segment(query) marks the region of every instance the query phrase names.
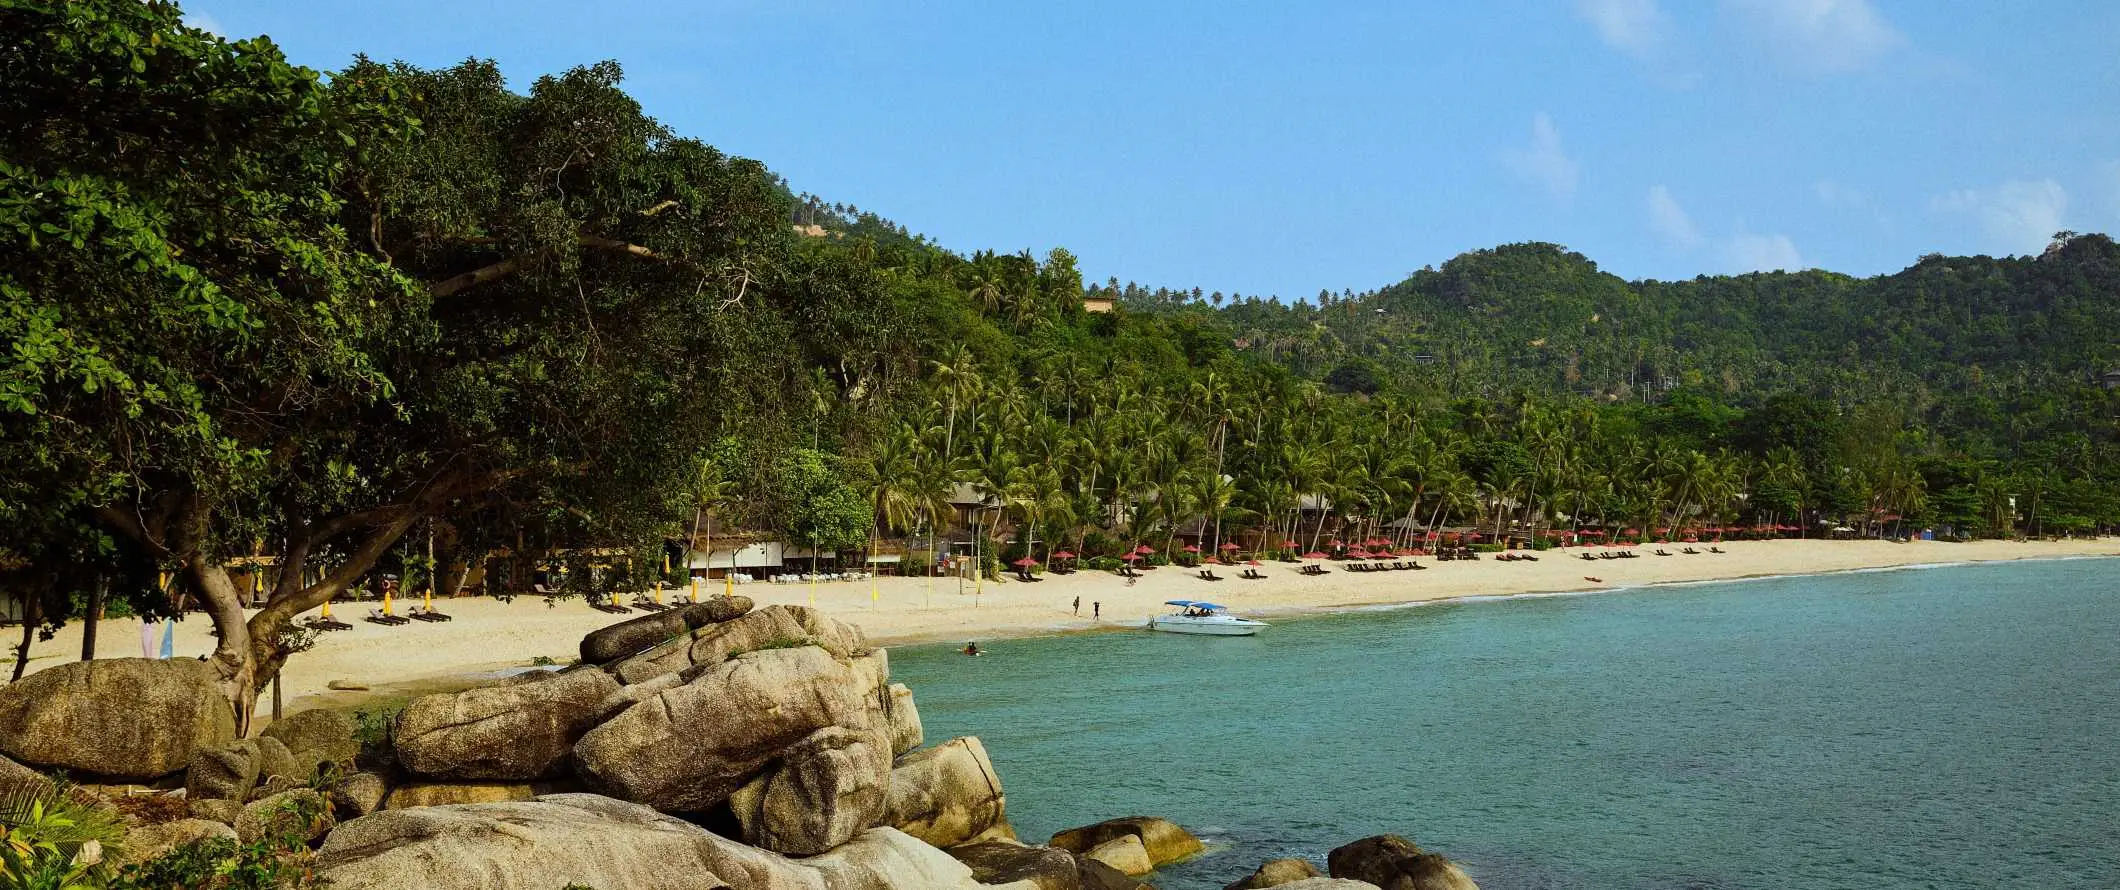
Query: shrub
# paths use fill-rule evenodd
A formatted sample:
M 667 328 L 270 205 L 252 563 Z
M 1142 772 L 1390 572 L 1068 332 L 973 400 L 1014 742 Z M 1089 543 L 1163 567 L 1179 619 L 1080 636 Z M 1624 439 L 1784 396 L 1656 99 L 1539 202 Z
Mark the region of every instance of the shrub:
M 127 867 L 108 883 L 108 890 L 284 890 L 317 887 L 310 869 L 310 852 L 306 844 L 307 828 L 324 815 L 308 801 L 289 800 L 265 822 L 272 833 L 251 844 L 242 844 L 223 838 L 213 838 L 184 845 L 148 862 Z

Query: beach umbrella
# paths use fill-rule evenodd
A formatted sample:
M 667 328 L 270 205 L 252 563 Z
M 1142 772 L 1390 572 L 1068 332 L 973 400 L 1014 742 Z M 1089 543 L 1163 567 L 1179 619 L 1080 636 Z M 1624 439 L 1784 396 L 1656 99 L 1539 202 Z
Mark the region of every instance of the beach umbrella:
M 1200 553 L 1202 549 L 1195 545 L 1189 544 L 1182 548 L 1183 551 L 1189 553 Z
M 1067 559 L 1073 559 L 1076 555 L 1070 551 L 1061 550 L 1050 555 L 1054 558 Z
M 1013 562 L 1013 565 L 1020 567 L 1028 567 L 1037 565 L 1039 561 L 1034 558 L 1027 556 Z
M 1313 551 L 1303 554 L 1302 558 L 1312 560 L 1321 560 L 1329 558 L 1327 554 L 1319 551 Z
M 1128 553 L 1121 557 L 1124 560 L 1129 562 L 1141 560 L 1143 557 L 1136 553 Z
M 1367 550 L 1359 548 L 1355 548 L 1347 551 L 1345 557 L 1352 559 L 1368 559 L 1370 555 Z
M 1234 551 L 1240 549 L 1238 545 L 1232 542 L 1225 542 L 1221 544 L 1219 549 L 1226 551 Z
M 1292 549 L 1300 546 L 1298 541 L 1293 540 L 1284 540 L 1282 547 L 1285 548 Z
M 1136 548 L 1135 552 L 1142 555 L 1148 555 L 1156 553 L 1157 551 L 1151 547 L 1145 544 L 1141 544 Z

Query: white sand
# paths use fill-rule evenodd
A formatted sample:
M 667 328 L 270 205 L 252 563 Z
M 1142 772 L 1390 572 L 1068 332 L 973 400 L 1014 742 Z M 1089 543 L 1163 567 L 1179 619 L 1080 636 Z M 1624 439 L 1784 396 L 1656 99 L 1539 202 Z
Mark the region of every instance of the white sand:
M 1634 548 L 1643 558 L 1584 562 L 1571 551 L 1547 551 L 1537 563 L 1420 560 L 1431 570 L 1356 574 L 1333 568 L 1326 577 L 1300 577 L 1291 564 L 1267 563 L 1263 582 L 1236 579 L 1237 568 L 1218 568 L 1227 581 L 1202 582 L 1188 568 L 1166 567 L 1151 571 L 1135 585 L 1106 572 L 1084 572 L 1035 582 L 965 582 L 898 578 L 806 585 L 737 584 L 736 591 L 759 603 L 814 604 L 861 627 L 877 643 L 986 640 L 1068 631 L 1138 627 L 1170 599 L 1208 599 L 1251 616 L 1272 616 L 1353 606 L 1923 564 L 2120 554 L 2120 538 L 2058 542 L 1916 543 L 1789 541 L 1723 543 L 1726 554 L 1651 556 L 1658 545 Z M 292 657 L 282 676 L 289 709 L 354 701 L 382 691 L 402 692 L 461 685 L 468 676 L 528 667 L 539 656 L 570 663 L 583 633 L 627 618 L 595 611 L 579 600 L 553 603 L 527 596 L 508 604 L 482 597 L 437 601 L 455 621 L 387 627 L 361 621 L 371 604 L 342 604 L 334 611 L 355 628 L 321 635 L 314 649 Z M 98 657 L 141 656 L 138 622 L 120 618 L 101 624 Z M 80 652 L 80 626 L 77 622 L 33 646 L 32 671 L 71 660 Z M 196 613 L 177 625 L 175 655 L 194 658 L 212 650 L 210 623 Z M 346 694 L 326 690 L 331 682 L 368 686 L 374 692 Z M 718 595 L 721 584 L 701 587 L 701 596 Z M 1101 603 L 1102 619 L 1092 620 L 1092 603 Z M 1074 598 L 1082 598 L 1079 617 L 1070 611 Z

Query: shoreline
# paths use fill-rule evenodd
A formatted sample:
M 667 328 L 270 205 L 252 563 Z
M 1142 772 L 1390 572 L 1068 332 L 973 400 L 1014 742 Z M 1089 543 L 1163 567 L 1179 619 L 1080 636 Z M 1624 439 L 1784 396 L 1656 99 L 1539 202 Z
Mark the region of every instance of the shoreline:
M 1085 571 L 1035 582 L 965 583 L 959 594 L 956 579 L 882 578 L 869 581 L 779 585 L 755 583 L 734 588 L 758 604 L 813 605 L 861 629 L 878 646 L 911 645 L 1137 629 L 1169 599 L 1210 599 L 1242 614 L 1269 619 L 1502 599 L 1593 594 L 1707 583 L 2041 559 L 2120 557 L 2120 538 L 2041 542 L 1981 541 L 1971 543 L 1790 540 L 1726 542 L 1724 554 L 1652 556 L 1658 545 L 1632 548 L 1641 558 L 1584 562 L 1576 554 L 1606 547 L 1541 551 L 1538 562 L 1438 562 L 1422 559 L 1430 570 L 1355 574 L 1333 567 L 1325 577 L 1298 576 L 1290 563 L 1268 563 L 1265 581 L 1204 581 L 1176 566 L 1157 568 L 1132 585 L 1106 572 Z M 313 650 L 292 657 L 282 675 L 287 712 L 457 689 L 489 681 L 501 672 L 529 669 L 538 658 L 563 665 L 573 661 L 582 634 L 630 618 L 597 612 L 578 600 L 552 603 L 531 595 L 507 603 L 483 597 L 436 600 L 436 607 L 456 620 L 387 627 L 359 620 L 375 603 L 339 603 L 334 614 L 355 629 L 320 635 Z M 32 647 L 31 672 L 76 659 L 80 651 L 81 626 L 77 621 Z M 110 618 L 99 628 L 98 658 L 138 657 L 141 653 L 137 622 Z M 203 614 L 177 623 L 175 657 L 196 657 L 211 651 L 213 639 Z M 721 594 L 719 584 L 700 586 L 700 598 Z M 683 590 L 664 593 L 665 602 L 689 599 Z M 1091 619 L 1092 603 L 1102 604 L 1102 617 Z M 365 689 L 329 689 L 333 683 Z M 1071 614 L 1077 596 L 1081 615 Z

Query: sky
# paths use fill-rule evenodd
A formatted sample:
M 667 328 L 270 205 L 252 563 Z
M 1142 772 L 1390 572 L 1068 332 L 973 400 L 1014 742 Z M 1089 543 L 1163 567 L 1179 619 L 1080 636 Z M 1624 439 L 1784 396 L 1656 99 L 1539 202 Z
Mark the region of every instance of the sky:
M 1925 254 L 2035 254 L 2057 230 L 2120 232 L 2120 4 L 2105 0 L 1494 0 L 1490 2 L 1075 2 L 752 0 L 585 2 L 578 0 L 194 0 L 183 5 L 193 23 L 232 37 L 270 35 L 297 64 L 334 71 L 358 53 L 438 68 L 471 57 L 495 59 L 519 91 L 541 75 L 612 58 L 625 67 L 628 90 L 673 131 L 764 162 L 802 191 L 878 213 L 957 251 L 1069 248 L 1089 279 L 1290 298 L 1384 286 L 1462 252 L 1521 240 L 1560 242 L 1630 280 L 1807 267 L 1867 276 L 1900 270 Z

